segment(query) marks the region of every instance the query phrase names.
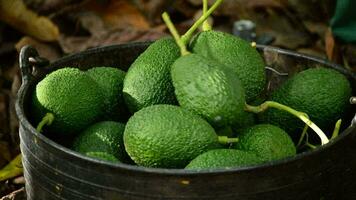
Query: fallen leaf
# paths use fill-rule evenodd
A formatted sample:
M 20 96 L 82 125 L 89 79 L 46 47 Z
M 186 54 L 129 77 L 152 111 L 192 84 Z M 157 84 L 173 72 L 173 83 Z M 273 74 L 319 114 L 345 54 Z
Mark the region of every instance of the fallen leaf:
M 9 105 L 9 124 L 11 140 L 12 140 L 13 152 L 19 153 L 19 146 L 18 144 L 20 143 L 19 134 L 19 122 L 15 109 L 15 105 L 17 93 L 21 85 L 21 77 L 19 71 L 15 74 L 13 78 L 11 89 Z M 19 66 L 15 66 L 17 67 L 18 70 L 19 68 Z M 14 147 L 15 145 L 16 143 L 16 148 Z
M 314 33 L 312 34 L 317 34 L 319 38 L 324 40 L 325 34 L 328 29 L 328 24 L 320 22 L 316 22 L 308 20 L 304 20 L 303 23 L 309 32 Z
M 58 39 L 59 35 L 59 30 L 57 26 L 49 19 L 43 16 L 39 16 L 31 10 L 27 9 L 25 5 L 22 0 L 0 0 L 0 20 L 1 20 L 15 28 L 20 31 L 33 37 L 43 41 L 54 41 Z
M 276 8 L 282 8 L 284 7 L 283 3 L 279 0 L 256 0 L 252 1 L 247 1 L 246 3 L 246 7 L 254 9 L 259 7 L 263 7 L 263 8 L 267 7 Z
M 12 192 L 12 193 L 5 196 L 0 199 L 1 200 L 22 200 L 26 199 L 26 193 L 24 187 L 23 187 L 20 189 Z
M 343 46 L 342 51 L 343 49 L 342 53 L 344 57 L 345 61 L 343 62 L 345 63 L 347 62 L 349 66 L 350 70 L 353 70 L 351 71 L 356 72 L 356 45 L 354 44 L 347 44 Z
M 294 15 L 297 16 L 302 19 L 306 19 L 314 21 L 323 21 L 324 23 L 328 23 L 328 21 L 331 17 L 334 12 L 335 6 L 335 0 L 288 0 L 288 7 L 294 11 Z
M 12 182 L 17 185 L 21 185 L 25 184 L 25 180 L 24 176 L 20 176 L 20 177 L 15 178 Z
M 99 37 L 102 35 L 106 34 L 108 31 L 108 27 L 106 27 L 104 22 L 102 18 L 97 14 L 95 12 L 89 11 L 82 11 L 82 12 L 77 13 L 75 18 L 79 21 L 78 22 L 81 26 L 83 28 L 89 32 L 92 36 Z
M 8 123 L 8 96 L 6 94 L 2 93 L 0 93 L 0 134 L 3 133 L 8 133 L 8 128 L 9 130 Z M 3 135 L 0 135 L 0 139 L 2 136 Z
M 35 10 L 36 11 L 49 13 L 47 12 L 55 12 L 62 9 L 62 8 L 67 6 L 71 6 L 73 2 L 77 2 L 75 3 L 81 2 L 81 0 L 23 0 L 26 6 L 27 6 L 30 8 Z
M 21 38 L 19 42 L 16 43 L 15 47 L 18 53 L 19 51 L 20 53 L 21 48 L 27 45 L 30 45 L 35 48 L 38 52 L 40 56 L 50 60 L 54 60 L 58 59 L 61 55 L 61 54 L 58 48 L 55 47 L 51 44 L 41 42 L 31 37 L 26 36 L 22 38 Z
M 156 24 L 161 22 L 162 21 L 161 18 L 162 11 L 171 6 L 172 2 L 173 1 L 161 0 L 156 0 L 152 1 L 148 0 L 132 0 L 135 4 L 135 6 L 139 8 L 144 14 L 147 17 L 151 24 Z M 199 0 L 200 2 L 202 1 L 200 0 Z
M 8 143 L 4 141 L 0 141 L 0 156 L 5 159 L 5 160 L 9 162 L 9 160 L 10 162 L 12 157 L 11 154 L 10 149 Z
M 0 170 L 0 181 L 8 180 L 9 179 L 20 175 L 23 173 L 23 169 L 21 159 L 22 158 L 21 154 L 20 154 L 16 156 L 10 163 Z
M 10 152 L 8 143 L 6 141 L 0 140 L 0 163 L 0 169 L 3 167 L 9 162 L 8 157 Z M 0 189 L 0 195 L 1 193 L 1 187 Z M 11 159 L 11 154 L 10 156 L 10 161 Z M 0 134 L 2 134 L 1 131 Z M 3 152 L 1 152 L 1 151 L 5 151 Z
M 188 0 L 188 2 L 195 6 L 201 6 L 203 1 L 201 0 Z
M 127 0 L 111 0 L 106 4 L 101 4 L 94 0 L 87 4 L 87 10 L 95 12 L 102 18 L 106 25 L 113 28 L 117 28 L 121 29 L 125 28 L 132 27 L 143 30 L 148 30 L 150 27 L 149 23 L 139 10 Z
M 329 28 L 325 34 L 325 48 L 326 54 L 329 60 L 333 60 L 334 58 L 334 54 L 335 42 L 331 29 L 330 30 Z
M 136 42 L 141 41 L 145 41 L 154 40 L 162 37 L 168 34 L 161 32 L 161 27 L 158 27 L 158 30 L 152 29 L 148 31 L 144 31 L 135 29 L 127 29 L 123 30 L 109 31 L 100 35 L 96 35 L 84 37 L 69 37 L 63 36 L 59 39 L 59 43 L 65 53 L 72 53 L 79 52 L 85 50 L 89 48 L 108 45 L 120 44 L 134 41 Z
M 299 47 L 309 45 L 312 41 L 311 35 L 305 28 L 303 23 L 294 19 L 290 19 L 287 15 L 289 14 L 284 12 L 279 12 L 271 8 L 267 8 L 264 12 L 255 12 L 250 14 L 251 19 L 256 23 L 256 31 L 258 36 L 264 33 L 268 33 L 276 38 L 272 45 L 273 45 L 290 49 L 296 49 Z

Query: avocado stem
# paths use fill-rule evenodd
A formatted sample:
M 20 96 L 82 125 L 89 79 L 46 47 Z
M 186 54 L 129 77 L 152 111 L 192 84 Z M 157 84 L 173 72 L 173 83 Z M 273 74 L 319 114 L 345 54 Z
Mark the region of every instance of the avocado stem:
M 212 30 L 212 26 L 209 24 L 208 20 L 209 19 L 205 20 L 202 26 L 203 31 L 208 31 Z M 208 0 L 203 0 L 203 15 L 207 12 L 208 8 Z
M 313 145 L 308 142 L 307 141 L 306 146 L 307 146 L 312 149 L 316 149 L 317 147 L 318 146 Z
M 218 0 L 206 11 L 208 12 L 204 13 L 203 14 L 188 30 L 182 37 L 182 40 L 184 44 L 188 44 L 189 41 L 193 35 L 196 29 L 197 30 L 204 22 L 218 7 L 223 1 L 224 0 Z
M 333 135 L 332 133 L 331 139 L 332 139 L 336 138 L 339 134 L 339 131 L 341 126 L 342 120 L 340 119 L 336 122 L 335 127 L 333 131 Z
M 227 144 L 236 143 L 240 140 L 237 138 L 229 138 L 226 136 L 218 136 L 218 139 L 219 143 L 226 145 Z
M 54 120 L 54 115 L 51 113 L 46 113 L 46 114 L 42 119 L 40 123 L 38 125 L 36 129 L 38 132 L 42 132 L 42 129 L 44 125 L 51 125 Z
M 249 112 L 258 113 L 263 112 L 269 108 L 271 107 L 276 109 L 283 110 L 297 117 L 310 127 L 318 135 L 321 140 L 321 144 L 323 145 L 329 142 L 329 140 L 326 136 L 324 132 L 314 123 L 310 120 L 307 114 L 302 112 L 297 111 L 285 105 L 272 101 L 267 101 L 258 106 L 253 106 L 246 104 L 245 106 L 245 110 Z
M 297 148 L 298 147 L 301 145 L 304 138 L 307 133 L 308 127 L 310 127 L 306 124 L 304 127 L 303 131 L 299 140 L 297 144 Z
M 182 57 L 183 56 L 188 54 L 191 53 L 187 50 L 186 45 L 181 38 L 177 30 L 171 20 L 170 17 L 167 12 L 164 12 L 162 15 L 162 17 L 169 30 L 174 38 L 176 42 L 180 49 Z
M 251 47 L 256 48 L 257 47 L 257 43 L 253 41 L 252 43 L 251 41 Z

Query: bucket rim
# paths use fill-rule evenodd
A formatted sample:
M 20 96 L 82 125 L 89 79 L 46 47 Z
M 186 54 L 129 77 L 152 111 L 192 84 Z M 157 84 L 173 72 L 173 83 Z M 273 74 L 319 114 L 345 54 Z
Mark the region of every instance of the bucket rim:
M 22 83 L 18 93 L 15 105 L 15 109 L 19 120 L 20 126 L 38 138 L 51 147 L 69 155 L 75 159 L 79 159 L 94 164 L 101 165 L 112 168 L 118 168 L 129 171 L 135 172 L 155 174 L 166 175 L 175 175 L 179 176 L 190 175 L 219 175 L 243 172 L 266 168 L 275 167 L 288 163 L 297 161 L 307 156 L 312 156 L 331 148 L 335 144 L 352 134 L 356 132 L 356 114 L 353 119 L 351 125 L 349 126 L 335 138 L 328 143 L 308 151 L 299 153 L 295 155 L 281 159 L 269 161 L 258 165 L 249 165 L 240 167 L 225 169 L 212 169 L 196 170 L 178 169 L 156 168 L 152 168 L 133 165 L 122 163 L 115 163 L 97 159 L 86 156 L 59 144 L 40 133 L 33 127 L 27 118 L 24 111 L 24 102 L 26 91 L 28 92 L 29 88 L 29 84 L 27 81 Z M 280 54 L 307 59 L 337 70 L 342 73 L 356 80 L 356 74 L 348 71 L 339 65 L 329 62 L 328 60 L 305 54 L 300 53 L 271 46 L 261 45 L 257 45 L 257 49 L 265 51 L 274 51 Z M 109 51 L 118 48 L 127 48 L 137 46 L 147 45 L 151 43 L 151 41 L 147 41 L 145 42 L 137 42 L 115 45 L 110 45 L 93 48 L 74 54 L 65 56 L 51 63 L 51 65 L 68 60 L 73 59 L 79 55 L 83 56 L 92 54 L 92 53 L 100 51 Z

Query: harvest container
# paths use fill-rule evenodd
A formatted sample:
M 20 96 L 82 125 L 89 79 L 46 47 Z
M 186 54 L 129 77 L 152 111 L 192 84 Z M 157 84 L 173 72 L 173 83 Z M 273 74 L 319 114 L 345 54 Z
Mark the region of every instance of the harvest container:
M 146 49 L 150 43 L 146 42 L 102 47 L 89 50 L 62 58 L 50 64 L 39 58 L 36 50 L 28 46 L 22 49 L 20 55 L 20 64 L 22 75 L 22 84 L 16 105 L 16 109 L 20 122 L 20 133 L 27 198 L 31 200 L 52 200 L 56 199 L 79 200 L 179 200 L 187 199 L 205 200 L 240 200 L 247 199 L 251 200 L 266 199 L 300 200 L 311 199 L 356 199 L 356 130 L 355 109 L 349 110 L 348 119 L 343 121 L 346 127 L 339 136 L 328 144 L 311 151 L 301 153 L 294 157 L 267 163 L 261 165 L 225 170 L 212 170 L 197 172 L 187 171 L 180 169 L 160 169 L 146 168 L 123 164 L 114 164 L 85 157 L 65 147 L 62 140 L 58 138 L 49 138 L 37 132 L 31 122 L 31 117 L 28 112 L 32 93 L 37 82 L 53 70 L 67 66 L 73 66 L 82 69 L 87 69 L 96 66 L 113 66 L 126 70 L 137 56 Z M 258 46 L 267 66 L 291 74 L 308 67 L 320 66 L 333 68 L 347 75 L 351 82 L 355 93 L 356 75 L 345 70 L 341 67 L 321 59 L 268 46 Z M 268 91 L 287 78 L 267 70 L 270 82 Z

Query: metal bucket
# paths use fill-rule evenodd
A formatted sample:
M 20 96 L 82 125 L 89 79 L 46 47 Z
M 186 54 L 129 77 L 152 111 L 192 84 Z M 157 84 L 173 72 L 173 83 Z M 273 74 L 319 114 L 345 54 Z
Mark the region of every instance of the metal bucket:
M 28 111 L 32 93 L 37 82 L 50 72 L 61 67 L 70 66 L 86 69 L 96 66 L 106 66 L 119 67 L 126 70 L 138 55 L 145 50 L 150 43 L 133 43 L 128 44 L 96 48 L 62 58 L 48 65 L 39 59 L 36 50 L 30 47 L 24 47 L 20 54 L 20 65 L 22 73 L 22 84 L 16 105 L 16 109 L 20 122 L 20 133 L 27 198 L 31 200 L 50 200 L 55 199 L 78 200 L 176 200 L 188 199 L 205 200 L 281 199 L 285 200 L 326 199 L 356 199 L 356 123 L 351 123 L 355 110 L 350 111 L 347 125 L 351 124 L 337 138 L 326 145 L 290 158 L 271 162 L 261 165 L 225 170 L 210 170 L 199 172 L 186 171 L 182 169 L 165 169 L 147 168 L 119 163 L 115 164 L 86 157 L 67 148 L 56 139 L 51 139 L 37 132 L 31 123 L 31 118 Z M 264 58 L 267 65 L 281 71 L 292 74 L 307 67 L 321 66 L 334 68 L 347 75 L 351 81 L 355 92 L 356 75 L 351 73 L 336 65 L 321 59 L 276 48 L 263 46 L 257 46 Z M 279 78 L 273 73 L 269 73 L 270 86 L 277 85 L 283 79 Z M 36 70 L 32 71 L 33 66 Z

